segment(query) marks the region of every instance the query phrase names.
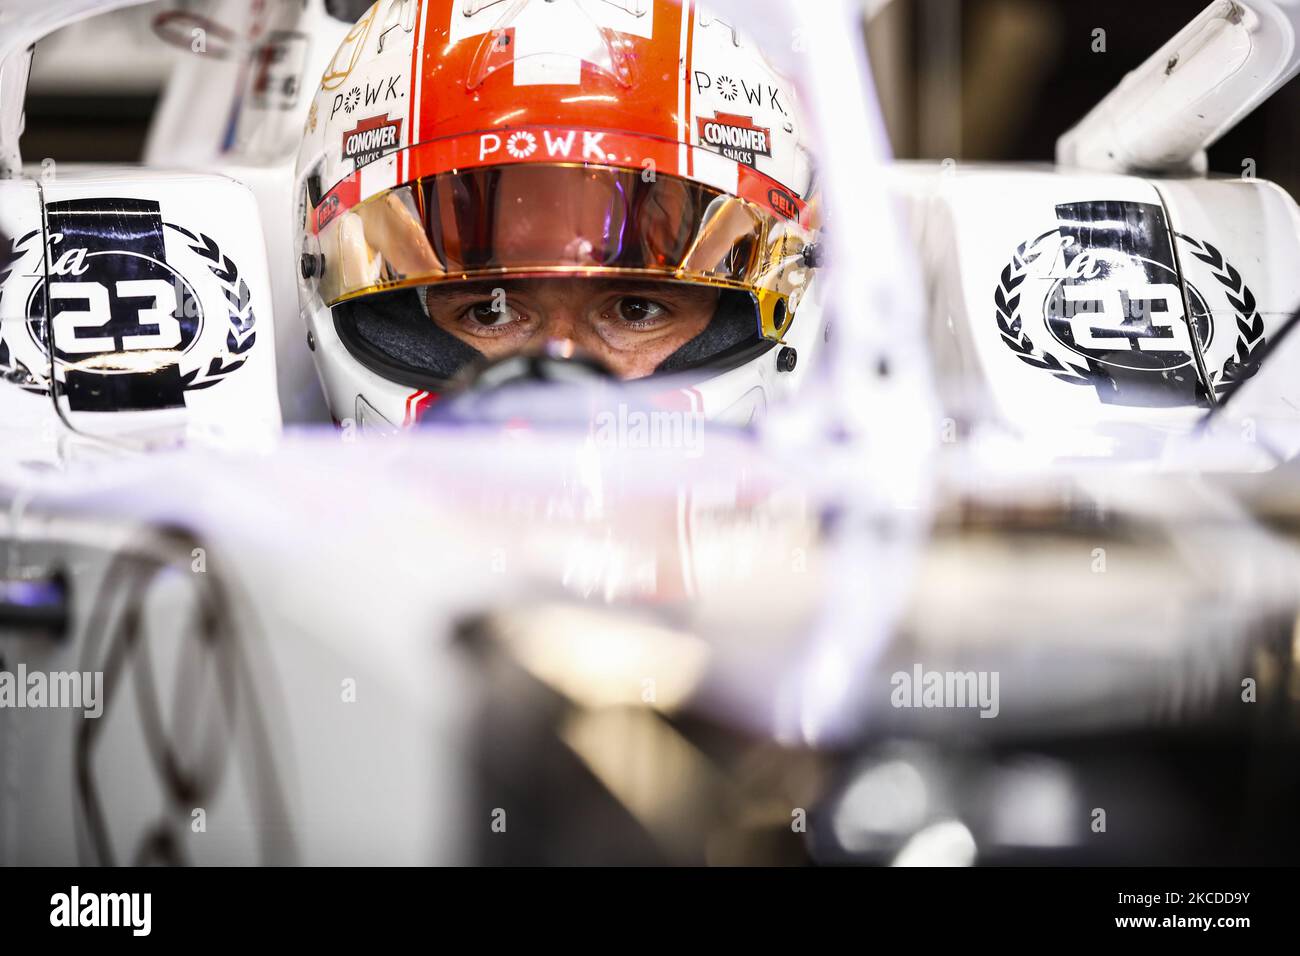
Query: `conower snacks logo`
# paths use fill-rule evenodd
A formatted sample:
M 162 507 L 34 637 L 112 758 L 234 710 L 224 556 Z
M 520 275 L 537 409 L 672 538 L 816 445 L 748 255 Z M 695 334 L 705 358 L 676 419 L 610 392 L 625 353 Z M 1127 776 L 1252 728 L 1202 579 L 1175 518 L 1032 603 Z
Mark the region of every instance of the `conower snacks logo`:
M 771 156 L 770 128 L 754 126 L 752 117 L 717 112 L 712 118 L 702 116 L 697 118 L 698 132 L 702 144 L 715 150 L 731 160 L 755 167 L 757 156 Z
M 343 160 L 353 160 L 358 168 L 371 162 L 386 153 L 399 147 L 401 118 L 392 119 L 382 115 L 360 121 L 354 129 L 344 134 L 342 154 Z

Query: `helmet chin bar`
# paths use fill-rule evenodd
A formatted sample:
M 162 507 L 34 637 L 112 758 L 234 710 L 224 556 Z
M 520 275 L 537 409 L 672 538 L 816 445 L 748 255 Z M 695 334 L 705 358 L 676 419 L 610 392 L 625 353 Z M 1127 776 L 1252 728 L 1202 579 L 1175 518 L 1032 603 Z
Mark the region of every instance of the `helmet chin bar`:
M 608 366 L 594 357 L 577 350 L 566 340 L 552 340 L 540 350 L 515 354 L 468 367 L 457 381 L 464 392 L 479 392 L 500 389 L 523 383 L 568 383 L 584 381 L 613 381 L 618 377 Z
M 758 353 L 751 350 L 757 347 L 770 347 L 771 343 L 763 341 L 757 302 L 752 295 L 730 291 L 722 293 L 713 318 L 701 333 L 684 344 L 658 366 L 655 372 L 664 373 L 706 368 L 722 371 Z
M 483 360 L 483 354 L 431 322 L 420 303 L 419 289 L 405 289 L 347 301 L 330 309 L 334 326 L 348 353 L 371 372 L 398 385 L 440 392 L 447 390 L 457 375 L 467 366 Z
M 458 376 L 451 392 L 434 406 L 420 422 L 439 423 L 451 421 L 465 424 L 506 425 L 525 418 L 529 425 L 572 425 L 578 409 L 589 414 L 609 403 L 617 377 L 605 364 L 590 356 L 573 350 L 569 342 L 552 342 L 540 351 L 514 354 L 499 359 L 471 364 Z

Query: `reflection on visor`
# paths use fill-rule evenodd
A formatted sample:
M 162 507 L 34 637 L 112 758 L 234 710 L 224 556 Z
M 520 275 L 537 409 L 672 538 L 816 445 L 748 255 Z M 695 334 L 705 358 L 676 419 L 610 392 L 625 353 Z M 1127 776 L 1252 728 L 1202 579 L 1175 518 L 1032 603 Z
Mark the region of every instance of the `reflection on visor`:
M 318 280 L 320 297 L 329 305 L 364 294 L 411 286 L 472 279 L 577 275 L 690 281 L 752 292 L 758 302 L 765 336 L 778 338 L 793 314 L 807 272 L 801 254 L 812 238 L 798 222 L 783 220 L 754 204 L 690 180 L 613 167 L 527 164 L 492 167 L 442 174 L 391 189 L 328 221 L 318 233 L 323 264 Z

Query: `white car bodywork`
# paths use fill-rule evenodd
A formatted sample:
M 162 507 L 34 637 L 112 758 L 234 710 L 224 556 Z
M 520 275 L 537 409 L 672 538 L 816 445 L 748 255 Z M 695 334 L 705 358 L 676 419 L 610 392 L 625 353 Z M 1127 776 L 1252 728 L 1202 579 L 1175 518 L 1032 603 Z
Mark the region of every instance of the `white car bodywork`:
M 824 292 L 837 317 L 824 364 L 800 397 L 745 432 L 705 428 L 698 442 L 656 447 L 623 432 L 606 441 L 584 420 L 549 429 L 478 427 L 451 420 L 385 439 L 318 429 L 267 444 L 278 418 L 275 353 L 298 355 L 286 202 L 287 155 L 219 157 L 172 157 L 207 166 L 202 174 L 90 171 L 70 182 L 0 181 L 0 229 L 19 240 L 61 199 L 145 198 L 199 241 L 162 225 L 166 257 L 194 288 L 205 318 L 193 347 L 219 359 L 236 333 L 221 278 L 189 245 L 221 249 L 247 284 L 259 336 L 245 365 L 185 401 L 161 430 L 190 441 L 159 451 L 153 412 L 85 413 L 0 381 L 10 446 L 35 449 L 3 458 L 3 528 L 10 582 L 70 581 L 70 622 L 62 639 L 14 628 L 0 634 L 0 671 L 103 673 L 104 715 L 87 719 L 78 708 L 0 708 L 0 861 L 7 863 L 450 863 L 494 859 L 548 831 L 527 814 L 528 799 L 561 779 L 543 770 L 572 764 L 601 785 L 669 861 L 706 861 L 733 824 L 813 802 L 847 804 L 838 774 L 797 774 L 804 786 L 774 793 L 715 763 L 672 723 L 691 716 L 748 738 L 764 760 L 814 755 L 870 732 L 945 735 L 983 745 L 1036 733 L 1140 727 L 1204 714 L 1248 672 L 1276 691 L 1298 599 L 1298 549 L 1251 514 L 1260 493 L 1288 482 L 1280 468 L 1249 495 L 1199 477 L 1206 470 L 1253 472 L 1274 460 L 1217 409 L 1221 433 L 1195 434 L 1209 407 L 1117 405 L 1010 352 L 995 303 L 999 282 L 1021 243 L 1059 232 L 1058 206 L 1101 201 L 1158 207 L 1179 232 L 1215 246 L 1250 290 L 1270 336 L 1294 303 L 1296 207 L 1272 186 L 1025 171 L 901 169 L 888 175 L 920 235 L 934 330 L 885 181 L 883 134 L 847 4 L 765 5 L 760 22 L 778 39 L 796 27 L 817 57 L 790 60 L 817 111 L 836 223 L 871 222 L 870 241 L 837 243 Z M 891 705 L 891 674 L 924 666 L 999 672 L 1005 696 L 998 721 L 948 709 L 917 713 Z M 1239 334 L 1227 292 L 1188 270 L 1169 284 L 1212 287 L 1214 369 Z M 1277 412 L 1293 379 L 1264 361 L 1239 398 Z M 110 2 L 27 4 L 20 40 Z M 911 832 L 870 832 L 808 854 L 818 860 L 867 846 L 891 856 Z M 996 807 L 971 826 L 981 847 L 1019 838 Z M 1007 322 L 1046 322 L 1041 301 L 1011 305 L 1003 287 Z M 279 369 L 279 401 L 298 398 L 304 364 Z M 1002 442 L 960 441 L 966 417 L 1005 433 Z M 567 790 L 559 801 L 574 829 L 597 822 Z M 30 325 L 4 286 L 4 337 Z M 1087 837 L 1082 814 L 1050 836 L 1068 846 Z M 11 49 L 0 65 L 5 96 L 21 72 Z M 179 106 L 161 127 L 186 142 Z M 570 851 L 610 837 L 606 829 L 568 843 Z M 207 422 L 234 436 L 210 449 Z M 526 393 L 517 407 L 533 413 L 547 396 Z M 490 845 L 500 810 L 512 834 Z M 145 431 L 153 455 L 123 447 Z M 513 761 L 502 789 L 484 783 Z M 27 266 L 24 288 L 51 279 Z M 1079 363 L 1058 343 L 1062 369 Z
M 930 299 L 930 336 L 944 402 L 958 421 L 995 423 L 1060 454 L 1159 460 L 1169 437 L 1188 434 L 1262 364 L 1269 344 L 1300 306 L 1300 213 L 1293 199 L 1274 184 L 1254 179 L 1147 178 L 1080 171 L 906 163 L 891 168 L 890 182 L 907 207 L 922 254 Z M 1194 348 L 1186 315 L 1198 316 Z

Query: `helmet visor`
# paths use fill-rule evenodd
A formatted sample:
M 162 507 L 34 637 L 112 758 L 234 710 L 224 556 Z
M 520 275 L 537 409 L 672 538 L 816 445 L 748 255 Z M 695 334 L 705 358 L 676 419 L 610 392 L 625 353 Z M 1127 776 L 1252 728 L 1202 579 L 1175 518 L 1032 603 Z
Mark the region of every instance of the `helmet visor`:
M 685 281 L 752 293 L 757 306 L 763 337 L 778 340 L 790 322 L 808 275 L 803 253 L 811 238 L 791 200 L 792 218 L 699 182 L 643 170 L 575 164 L 519 164 L 454 171 L 427 177 L 387 190 L 339 213 L 337 200 L 328 195 L 314 213 L 320 265 L 313 278 L 322 299 L 328 306 L 377 292 L 448 282 L 575 276 Z

